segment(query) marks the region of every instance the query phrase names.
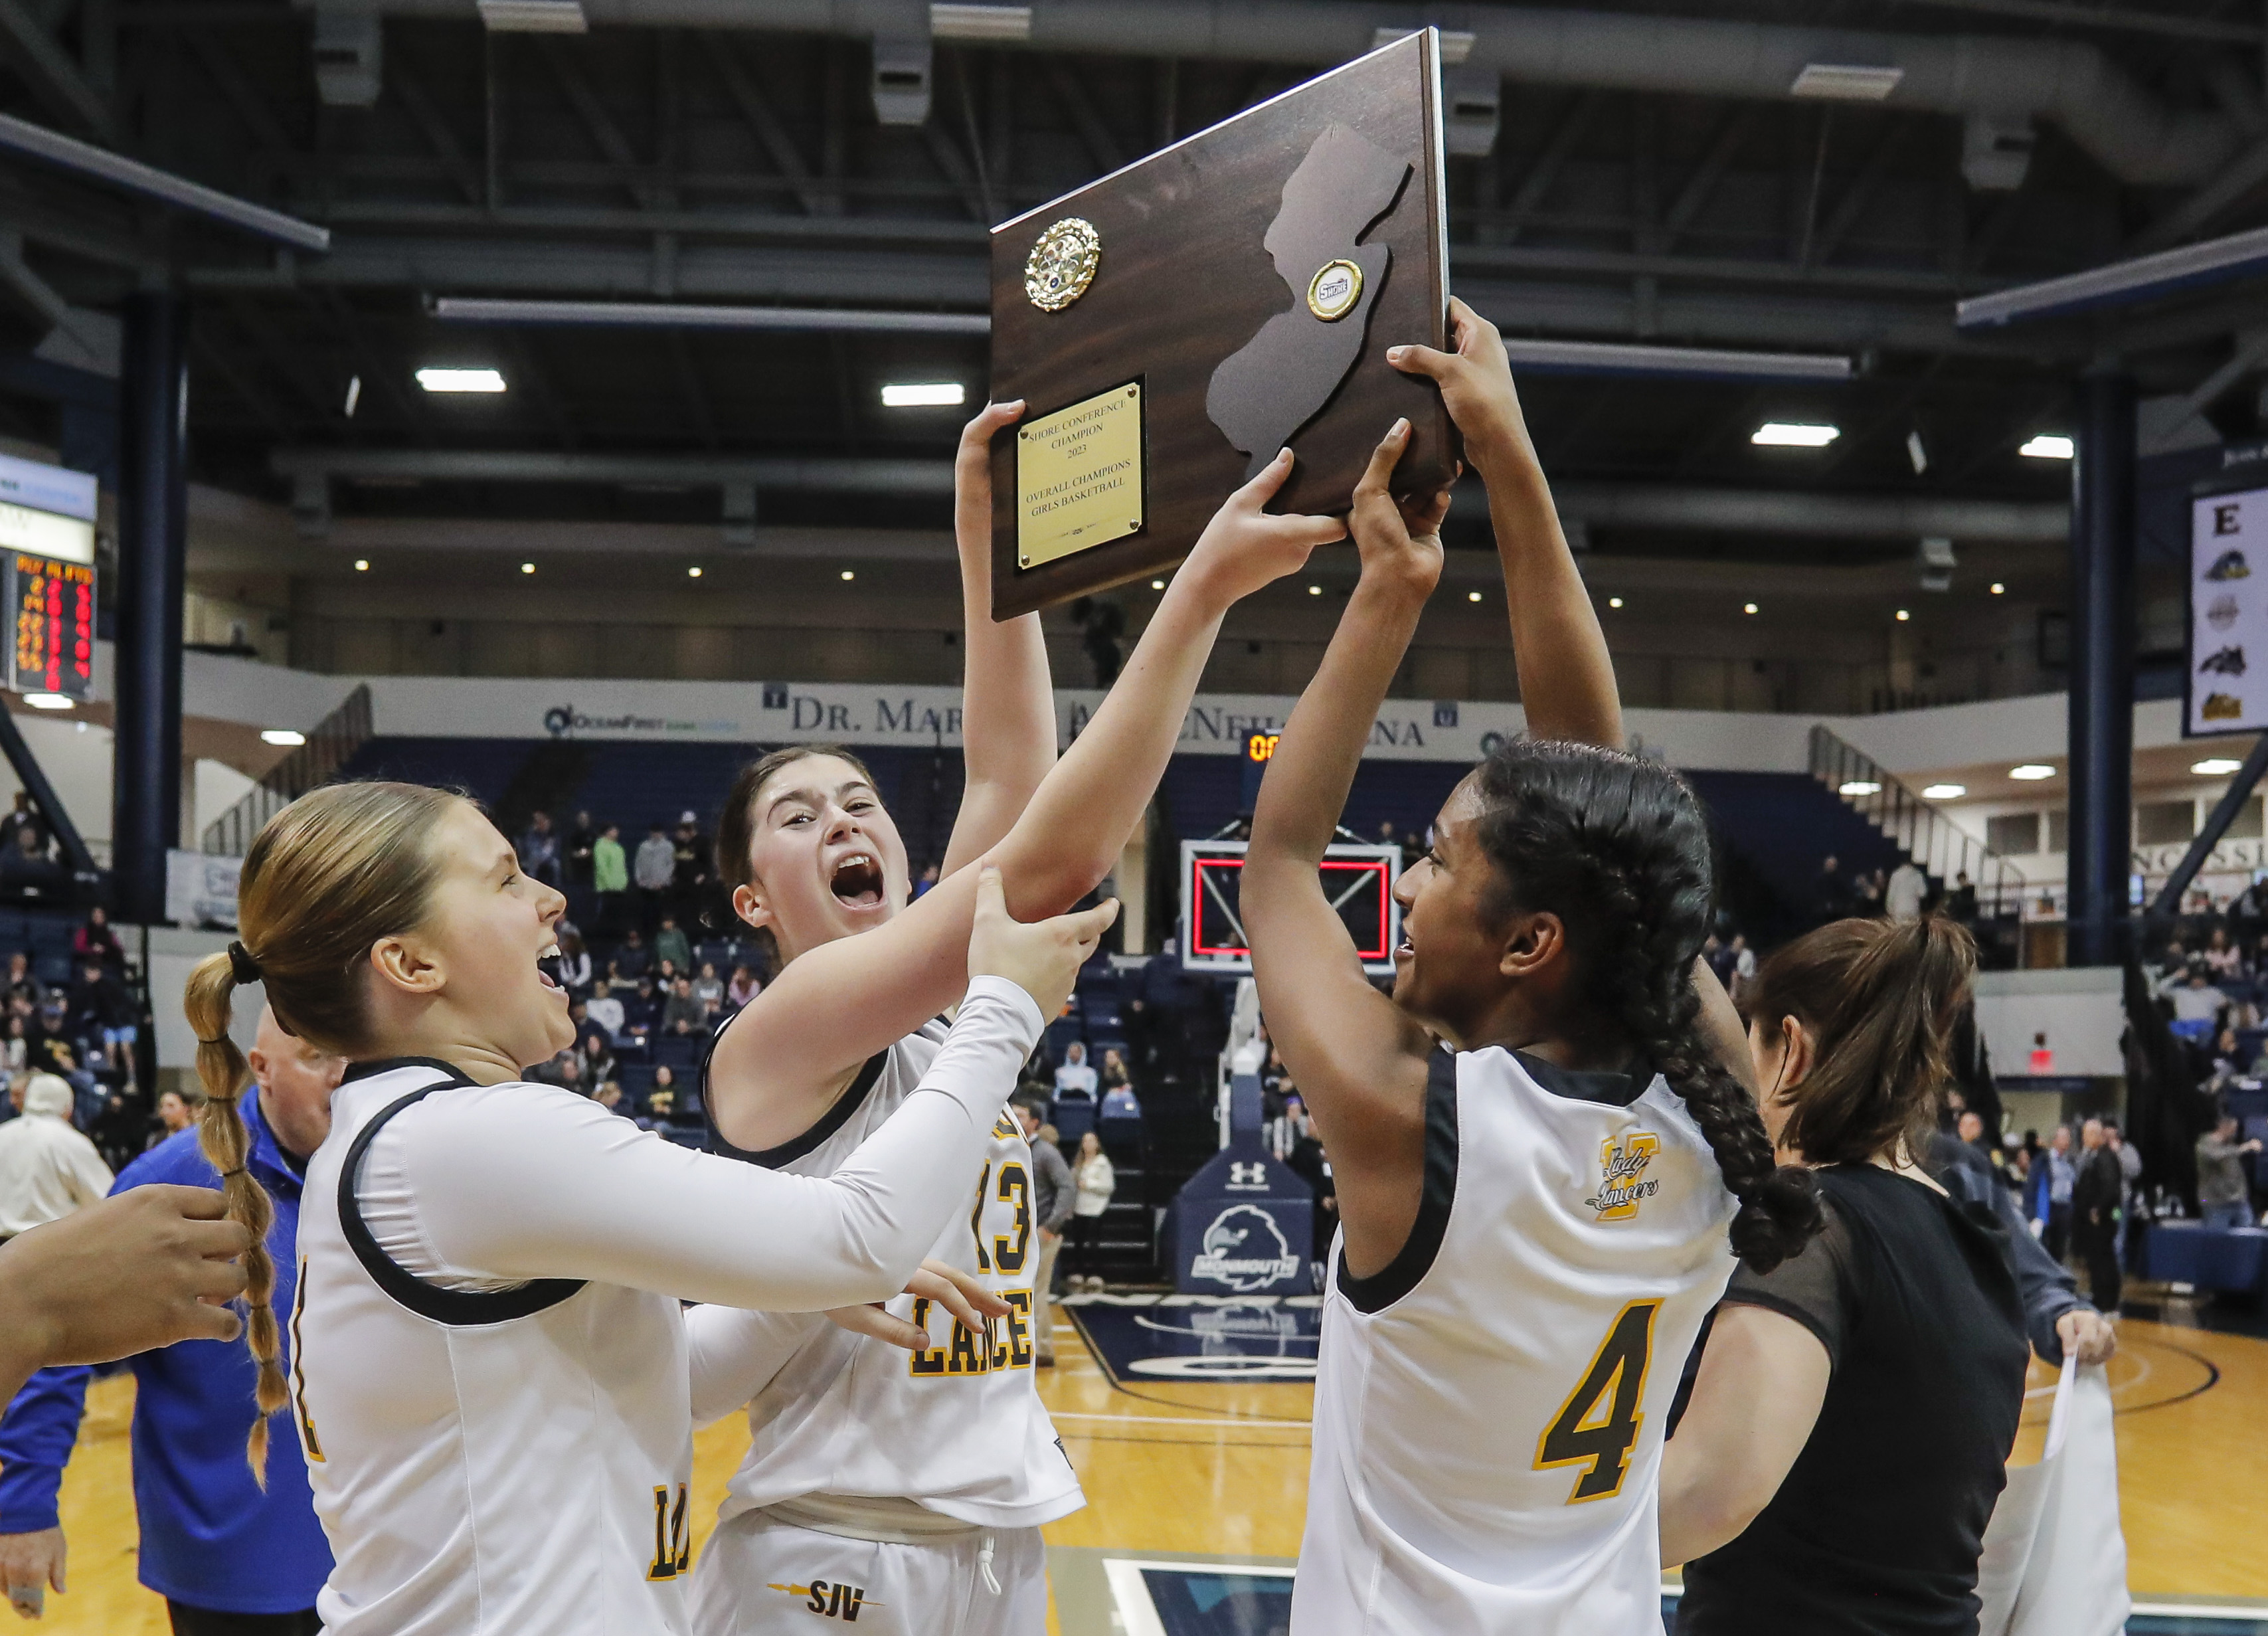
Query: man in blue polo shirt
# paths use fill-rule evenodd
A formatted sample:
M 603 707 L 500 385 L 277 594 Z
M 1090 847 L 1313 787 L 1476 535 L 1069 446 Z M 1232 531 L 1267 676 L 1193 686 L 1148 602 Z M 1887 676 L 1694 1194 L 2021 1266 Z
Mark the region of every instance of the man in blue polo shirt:
M 313 1605 L 333 1563 L 313 1508 L 299 1441 L 284 1410 L 271 1427 L 265 1492 L 256 1485 L 245 1460 L 246 1436 L 255 1417 L 255 1368 L 241 1339 L 184 1341 L 129 1360 L 137 1381 L 132 1436 L 134 1485 L 140 1525 L 139 1581 L 166 1598 L 175 1636 L 298 1636 L 320 1630 Z M 70 1367 L 40 1370 L 0 1418 L 0 1581 L 20 1611 L 36 1609 L 47 1585 L 63 1590 L 65 1545 L 55 1502 L 63 1471 L 77 1434 L 90 1369 Z M 251 1139 L 248 1168 L 275 1200 L 276 1220 L 268 1242 L 276 1264 L 275 1301 L 289 1371 L 298 1213 L 305 1162 L 329 1131 L 329 1101 L 345 1065 L 287 1034 L 264 1009 L 250 1062 L 256 1089 L 240 1105 Z M 165 1182 L 218 1188 L 193 1129 L 174 1135 L 125 1168 L 112 1191 Z

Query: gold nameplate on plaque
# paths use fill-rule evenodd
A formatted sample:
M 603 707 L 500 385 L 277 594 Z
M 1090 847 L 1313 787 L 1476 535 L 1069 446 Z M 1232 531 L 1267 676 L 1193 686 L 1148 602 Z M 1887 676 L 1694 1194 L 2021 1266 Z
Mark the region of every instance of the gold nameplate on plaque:
M 1137 381 L 1114 388 L 1020 427 L 1016 443 L 1018 566 L 1027 570 L 1139 532 L 1145 525 L 1143 387 Z

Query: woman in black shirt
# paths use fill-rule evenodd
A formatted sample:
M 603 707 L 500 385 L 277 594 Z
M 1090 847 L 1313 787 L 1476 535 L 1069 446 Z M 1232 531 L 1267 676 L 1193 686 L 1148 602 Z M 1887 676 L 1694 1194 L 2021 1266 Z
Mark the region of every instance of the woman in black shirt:
M 1956 924 L 1931 919 L 1834 922 L 1787 947 L 1764 966 L 1746 1001 L 1766 1125 L 1786 1160 L 1814 1166 L 1828 1215 L 1824 1233 L 1768 1275 L 1737 1270 L 1706 1338 L 1691 1401 L 1664 1454 L 1660 1491 L 1663 1563 L 1686 1563 L 1677 1636 L 1855 1633 L 1970 1636 L 1977 1630 L 1977 1563 L 2020 1418 L 2029 1343 L 2000 1227 L 1987 1210 L 1957 1204 L 1917 1165 L 1946 1075 L 1947 1035 L 1974 968 L 1974 942 Z

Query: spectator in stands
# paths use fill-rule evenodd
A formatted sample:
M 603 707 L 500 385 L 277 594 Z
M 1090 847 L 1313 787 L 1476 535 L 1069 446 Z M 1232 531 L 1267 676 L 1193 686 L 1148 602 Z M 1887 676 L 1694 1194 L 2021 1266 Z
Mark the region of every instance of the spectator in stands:
M 652 929 L 670 901 L 675 876 L 675 850 L 660 822 L 651 824 L 648 835 L 637 851 L 631 873 L 639 893 L 639 925 Z
M 691 984 L 694 996 L 700 1006 L 704 1028 L 720 1015 L 724 1008 L 725 988 L 713 962 L 703 961 Z
M 2243 1154 L 2259 1154 L 2264 1146 L 2258 1139 L 2238 1142 L 2239 1122 L 2233 1114 L 2223 1112 L 2213 1131 L 2199 1138 L 2196 1145 L 2198 1200 L 2204 1226 L 2213 1228 L 2234 1229 L 2254 1226 L 2255 1218 L 2250 1201 L 2250 1186 L 2242 1162 Z
M 24 1087 L 20 1116 L 0 1126 L 0 1242 L 102 1200 L 114 1179 L 90 1139 L 73 1126 L 74 1089 L 68 1082 L 52 1073 L 33 1073 Z
M 1130 1081 L 1122 1052 L 1116 1047 L 1105 1047 L 1098 1071 L 1100 1087 L 1106 1096 L 1113 1089 L 1127 1086 Z
M 597 902 L 597 931 L 603 936 L 617 935 L 622 931 L 623 900 L 630 885 L 626 859 L 618 824 L 608 823 L 592 845 L 592 883 Z
M 701 836 L 696 814 L 689 810 L 682 812 L 673 844 L 673 896 L 679 919 L 688 926 L 699 924 L 703 895 L 711 878 L 711 849 Z M 689 965 L 689 959 L 680 965 Z
M 643 1107 L 636 1120 L 644 1129 L 672 1123 L 677 1113 L 678 1087 L 674 1070 L 666 1064 L 655 1068 L 652 1080 L 643 1100 Z
M 1067 1048 L 1065 1062 L 1057 1069 L 1053 1079 L 1057 1095 L 1068 1094 L 1093 1101 L 1096 1099 L 1099 1082 L 1098 1072 L 1086 1061 L 1086 1048 L 1084 1043 L 1073 1041 Z
M 735 965 L 733 976 L 725 992 L 725 1004 L 727 1009 L 736 1012 L 747 1006 L 760 991 L 761 985 L 755 974 L 747 964 Z
M 635 983 L 647 976 L 652 969 L 652 954 L 638 927 L 633 925 L 616 950 L 612 964 L 620 976 Z
M 626 1115 L 627 1110 L 622 1107 L 623 1094 L 619 1080 L 610 1079 L 600 1083 L 593 1095 L 593 1100 L 611 1112 Z
M 2235 978 L 2242 975 L 2242 961 L 2241 951 L 2232 943 L 2225 928 L 2216 926 L 2212 930 L 2202 954 L 2203 962 L 2213 979 Z
M 1982 1116 L 1971 1109 L 1960 1113 L 1955 1122 L 1956 1136 L 1961 1142 L 1976 1148 L 1982 1153 L 1990 1154 L 1991 1147 L 1984 1136 L 1984 1124 Z
M 196 1116 L 180 1090 L 168 1088 L 158 1096 L 154 1112 L 155 1120 L 159 1129 L 152 1137 L 151 1146 L 188 1128 L 194 1124 Z
M 519 860 L 525 875 L 557 888 L 563 881 L 559 838 L 548 813 L 539 810 L 532 813 L 528 825 L 518 840 Z
M 624 999 L 635 990 L 626 983 L 614 983 L 603 986 L 596 991 L 586 1007 L 586 1019 L 603 1031 L 610 1046 L 618 1042 L 626 1028 Z
M 2069 1249 L 2073 1191 L 2076 1171 L 2070 1155 L 2071 1134 L 2068 1125 L 2058 1125 L 2031 1171 L 2031 1220 L 2041 1224 L 2040 1239 L 2052 1258 L 2061 1263 Z
M 2091 1301 L 2102 1311 L 2114 1315 L 2119 1308 L 2122 1279 L 2117 1249 L 2124 1178 L 2115 1153 L 2107 1146 L 2102 1121 L 2090 1116 L 2081 1127 L 2081 1156 L 2075 1170 L 2072 1205 L 2072 1227 L 2074 1248 L 2088 1268 Z
M 111 970 L 122 970 L 124 964 L 124 951 L 108 921 L 107 910 L 99 904 L 91 907 L 86 922 L 73 931 L 72 951 L 75 962 L 92 956 Z
M 2213 1021 L 2228 1001 L 2223 991 L 2210 984 L 2207 967 L 2201 961 L 2191 963 L 2182 985 L 2172 990 L 2171 997 L 2176 1021 L 2184 1022 Z
M 44 988 L 34 973 L 28 953 L 18 952 L 9 956 L 4 991 L 10 999 L 22 998 L 36 1006 L 44 997 Z
M 138 1039 L 138 1007 L 122 983 L 97 955 L 88 955 L 79 966 L 79 976 L 70 993 L 70 1027 L 76 1036 L 85 1041 L 91 1050 L 99 1045 L 109 1067 L 122 1067 L 122 1052 L 129 1052 Z
M 1044 1097 L 1020 1094 L 1011 1105 L 1033 1152 L 1034 1217 L 1038 1234 L 1039 1255 L 1035 1280 L 1033 1326 L 1037 1367 L 1054 1367 L 1053 1330 L 1049 1299 L 1063 1228 L 1074 1209 L 1076 1184 L 1052 1131 L 1043 1121 Z
M 1871 873 L 1862 871 L 1854 878 L 1851 913 L 1855 917 L 1870 918 L 1881 915 L 1883 908 L 1884 883 L 1882 871 L 1877 870 Z
M 1067 1225 L 1070 1232 L 1067 1282 L 1074 1290 L 1082 1285 L 1100 1293 L 1105 1284 L 1100 1274 L 1101 1220 L 1115 1190 L 1115 1170 L 1094 1130 L 1084 1134 L 1072 1170 L 1075 1191 L 1072 1214 Z
M 1295 1093 L 1286 1096 L 1282 1113 L 1263 1124 L 1262 1136 L 1263 1146 L 1280 1162 L 1287 1162 L 1300 1143 L 1313 1137 L 1313 1128 L 1301 1097 Z
M 26 1070 L 29 1044 L 27 1031 L 27 1019 L 24 1014 L 11 1013 L 7 1019 L 4 1041 L 0 1041 L 0 1056 L 4 1056 L 4 1066 L 10 1076 L 19 1075 Z
M 915 881 L 912 889 L 911 897 L 917 899 L 936 885 L 939 878 L 939 866 L 934 862 L 925 865 Z
M 1964 870 L 1957 872 L 1954 886 L 1948 895 L 1943 912 L 1959 924 L 1972 927 L 1977 917 L 1978 906 L 1976 888 Z
M 27 792 L 19 789 L 14 795 L 11 811 L 0 820 L 0 847 L 9 851 L 29 851 L 44 858 L 48 846 L 48 827 L 33 808 Z M 25 844 L 27 836 L 30 841 L 28 847 Z
M 674 913 L 665 913 L 660 917 L 659 928 L 653 940 L 652 952 L 655 959 L 664 963 L 666 975 L 671 977 L 692 969 L 693 958 L 690 942 Z
M 639 977 L 634 991 L 622 1005 L 625 1029 L 632 1035 L 642 1039 L 657 1031 L 660 1025 L 666 999 L 658 991 L 651 975 Z
M 581 1037 L 578 1045 L 582 1063 L 582 1081 L 586 1088 L 599 1086 L 616 1076 L 618 1065 L 612 1043 L 601 1029 L 594 1028 Z
M 0 879 L 32 890 L 31 895 L 37 895 L 40 888 L 54 883 L 59 873 L 40 841 L 39 832 L 28 827 L 18 830 L 15 844 L 0 852 Z
M 1847 878 L 1841 873 L 1837 858 L 1830 853 L 1822 859 L 1814 894 L 1816 916 L 1822 923 L 1845 917 L 1851 912 L 1851 893 Z
M 2106 1143 L 2120 1164 L 2123 1180 L 2117 1253 L 2120 1266 L 2126 1265 L 2126 1250 L 2144 1165 L 2139 1150 L 2124 1140 L 2122 1129 L 2117 1121 L 2103 1120 Z
M 1927 889 L 1926 875 L 1910 857 L 1903 857 L 1889 878 L 1884 898 L 1886 910 L 1892 918 L 1908 920 L 1919 919 Z
M 563 857 L 565 879 L 571 885 L 591 887 L 594 885 L 595 850 L 599 836 L 593 827 L 591 816 L 587 811 L 578 811 L 574 827 L 566 838 Z
M 693 992 L 692 979 L 681 974 L 671 981 L 663 1007 L 660 1026 L 664 1033 L 689 1032 L 698 1028 L 704 1014 L 699 1001 Z
M 571 923 L 562 921 L 556 928 L 561 953 L 559 979 L 572 998 L 587 1000 L 593 991 L 593 963 L 579 929 Z

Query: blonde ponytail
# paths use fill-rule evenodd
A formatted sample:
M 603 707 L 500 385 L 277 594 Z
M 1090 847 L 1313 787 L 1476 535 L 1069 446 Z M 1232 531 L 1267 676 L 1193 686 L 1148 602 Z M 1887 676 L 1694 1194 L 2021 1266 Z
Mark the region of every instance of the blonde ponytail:
M 228 1035 L 233 989 L 259 982 L 281 1028 L 327 1052 L 352 1058 L 365 1055 L 368 958 L 376 940 L 422 925 L 441 868 L 430 844 L 443 819 L 465 796 L 423 786 L 375 782 L 327 785 L 293 801 L 265 824 L 247 851 L 238 887 L 240 940 L 196 965 L 186 988 L 184 1009 L 198 1041 L 197 1070 L 208 1101 L 200 1119 L 201 1150 L 221 1175 L 227 1215 L 248 1229 L 254 1242 L 247 1256 L 247 1343 L 259 1370 L 255 1396 L 261 1414 L 248 1438 L 247 1462 L 264 1486 L 269 1416 L 289 1403 L 273 1301 L 275 1274 L 265 1241 L 274 1220 L 273 1204 L 247 1168 L 250 1139 L 237 1102 L 248 1078 L 248 1064 Z
M 260 1412 L 249 1433 L 246 1458 L 257 1483 L 265 1489 L 269 1415 L 286 1405 L 289 1392 L 280 1363 L 280 1336 L 273 1305 L 275 1270 L 266 1242 L 274 1220 L 273 1201 L 247 1169 L 250 1139 L 238 1101 L 249 1079 L 248 1063 L 229 1035 L 239 944 L 230 950 L 206 957 L 193 970 L 185 991 L 185 1013 L 199 1041 L 196 1065 L 205 1100 L 199 1121 L 199 1141 L 203 1155 L 220 1175 L 227 1217 L 247 1227 L 253 1242 L 245 1255 L 247 1345 L 257 1367 L 255 1401 Z

